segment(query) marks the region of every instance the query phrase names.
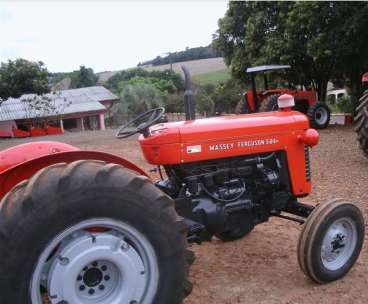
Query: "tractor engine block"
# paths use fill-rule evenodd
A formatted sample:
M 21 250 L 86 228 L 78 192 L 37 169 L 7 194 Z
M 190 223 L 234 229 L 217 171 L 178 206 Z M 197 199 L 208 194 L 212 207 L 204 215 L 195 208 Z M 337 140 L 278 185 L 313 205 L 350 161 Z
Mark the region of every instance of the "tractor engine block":
M 169 179 L 156 183 L 159 187 L 175 199 L 177 212 L 186 219 L 194 231 L 193 235 L 194 241 L 208 240 L 214 235 L 238 229 L 245 231 L 250 230 L 257 224 L 267 220 L 271 210 L 281 210 L 287 203 L 290 198 L 288 187 L 288 176 L 286 183 L 282 180 L 287 172 L 283 158 L 283 152 L 274 152 L 273 153 L 213 160 L 169 166 L 164 166 Z M 197 235 L 200 230 L 200 236 Z

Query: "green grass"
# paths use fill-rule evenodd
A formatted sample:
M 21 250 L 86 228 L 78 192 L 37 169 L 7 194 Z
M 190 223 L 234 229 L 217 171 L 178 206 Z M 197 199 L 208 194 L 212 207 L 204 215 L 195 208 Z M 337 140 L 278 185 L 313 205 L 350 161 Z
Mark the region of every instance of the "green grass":
M 224 82 L 230 79 L 231 78 L 230 71 L 227 69 L 222 70 L 213 72 L 212 72 L 201 74 L 194 76 L 193 77 L 193 81 L 203 85 L 206 84 L 216 84 L 220 82 Z

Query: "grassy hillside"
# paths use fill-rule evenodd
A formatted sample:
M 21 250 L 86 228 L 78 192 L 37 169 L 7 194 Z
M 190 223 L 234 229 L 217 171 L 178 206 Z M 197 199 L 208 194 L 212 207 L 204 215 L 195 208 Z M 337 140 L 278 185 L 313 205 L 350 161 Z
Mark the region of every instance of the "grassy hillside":
M 193 78 L 196 76 L 213 73 L 220 72 L 219 75 L 224 74 L 227 68 L 222 57 L 212 58 L 196 60 L 174 63 L 172 65 L 174 72 L 179 73 L 183 75 L 182 71 L 181 66 L 184 65 L 188 68 L 190 73 Z M 105 72 L 97 73 L 98 78 L 99 78 L 98 82 L 101 84 L 105 82 L 114 75 L 121 71 L 107 71 Z M 152 71 L 154 70 L 161 71 L 170 69 L 170 64 L 164 64 L 166 65 L 154 66 L 149 65 L 147 66 L 139 66 L 148 71 Z
M 224 82 L 230 79 L 231 77 L 230 73 L 228 69 L 224 69 L 218 71 L 210 72 L 202 74 L 195 75 L 193 78 L 193 81 L 198 83 L 201 84 L 216 84 L 220 82 Z

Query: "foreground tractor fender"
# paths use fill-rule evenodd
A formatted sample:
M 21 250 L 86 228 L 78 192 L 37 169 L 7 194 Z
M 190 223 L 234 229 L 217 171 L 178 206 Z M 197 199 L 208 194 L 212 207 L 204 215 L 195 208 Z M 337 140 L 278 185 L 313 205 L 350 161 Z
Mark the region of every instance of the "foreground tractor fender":
M 28 179 L 40 170 L 51 165 L 59 163 L 70 163 L 79 160 L 97 160 L 120 165 L 134 171 L 143 176 L 148 176 L 143 170 L 134 164 L 127 160 L 118 156 L 107 153 L 94 151 L 82 151 L 75 147 L 62 143 L 46 141 L 44 142 L 36 142 L 20 145 L 0 152 L 0 199 L 6 195 L 14 186 L 24 180 Z

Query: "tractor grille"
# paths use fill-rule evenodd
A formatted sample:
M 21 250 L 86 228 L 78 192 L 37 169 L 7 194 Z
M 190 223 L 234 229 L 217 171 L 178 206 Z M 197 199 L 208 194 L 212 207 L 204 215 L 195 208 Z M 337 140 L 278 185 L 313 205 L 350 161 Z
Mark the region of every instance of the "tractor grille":
M 307 181 L 311 181 L 311 174 L 310 157 L 309 148 L 308 146 L 304 146 L 305 162 L 305 171 L 306 179 Z

